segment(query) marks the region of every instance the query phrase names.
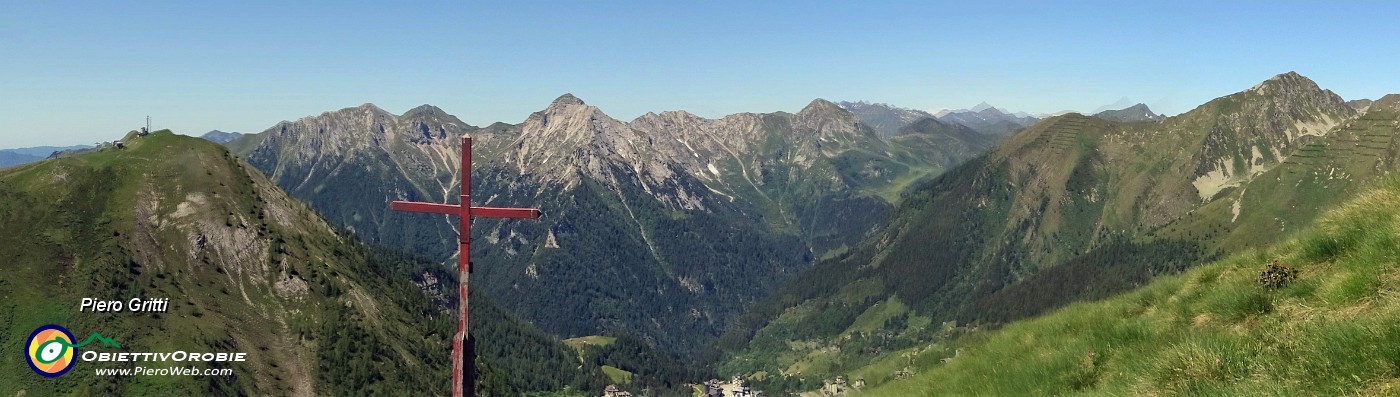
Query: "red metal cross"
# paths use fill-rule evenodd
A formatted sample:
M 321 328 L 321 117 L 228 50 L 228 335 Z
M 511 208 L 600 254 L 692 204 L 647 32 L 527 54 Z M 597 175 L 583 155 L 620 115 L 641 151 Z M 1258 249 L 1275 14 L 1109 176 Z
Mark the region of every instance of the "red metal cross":
M 501 218 L 538 218 L 541 214 L 539 210 L 534 208 L 512 208 L 478 207 L 470 206 L 471 172 L 471 154 L 472 138 L 469 136 L 462 139 L 460 202 L 458 205 L 418 202 L 394 201 L 390 203 L 391 210 L 452 215 L 459 216 L 459 329 L 453 340 L 453 397 L 474 396 L 473 384 L 464 386 L 464 372 L 470 368 L 472 377 L 465 379 L 474 383 L 474 351 L 464 353 L 463 346 L 468 334 L 468 278 L 471 264 L 469 251 L 472 217 Z

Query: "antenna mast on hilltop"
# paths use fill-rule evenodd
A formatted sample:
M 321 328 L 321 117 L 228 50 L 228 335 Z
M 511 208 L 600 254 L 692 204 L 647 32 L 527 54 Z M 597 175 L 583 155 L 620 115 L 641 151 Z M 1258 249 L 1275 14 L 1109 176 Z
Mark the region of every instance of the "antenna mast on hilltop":
M 149 115 L 147 116 L 146 117 L 146 131 L 149 132 L 151 127 L 151 120 Z

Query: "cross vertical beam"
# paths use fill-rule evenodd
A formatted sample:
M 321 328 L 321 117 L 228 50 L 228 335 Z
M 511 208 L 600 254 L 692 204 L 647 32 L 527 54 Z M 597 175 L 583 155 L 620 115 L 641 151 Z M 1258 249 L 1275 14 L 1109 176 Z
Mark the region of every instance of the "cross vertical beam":
M 474 396 L 475 374 L 475 351 L 464 352 L 464 346 L 469 330 L 468 314 L 470 259 L 471 214 L 471 174 L 472 150 L 470 137 L 464 137 L 461 150 L 461 172 L 459 228 L 459 264 L 458 269 L 459 293 L 458 308 L 459 320 L 458 333 L 453 336 L 453 396 Z M 472 384 L 465 387 L 473 390 L 464 392 L 464 382 Z M 471 373 L 464 376 L 467 368 L 471 368 Z
M 453 338 L 453 384 L 452 393 L 453 397 L 474 396 L 474 386 L 475 374 L 474 359 L 475 355 L 474 343 L 469 342 L 468 301 L 469 276 L 471 267 L 470 254 L 471 217 L 500 218 L 515 218 L 534 219 L 540 217 L 540 210 L 533 208 L 514 208 L 474 207 L 470 205 L 471 187 L 472 138 L 468 136 L 462 139 L 460 202 L 456 205 L 419 202 L 395 201 L 390 203 L 390 210 L 400 211 L 454 215 L 458 216 L 459 224 L 459 264 L 458 268 L 459 292 L 458 307 L 459 323 L 458 331 Z

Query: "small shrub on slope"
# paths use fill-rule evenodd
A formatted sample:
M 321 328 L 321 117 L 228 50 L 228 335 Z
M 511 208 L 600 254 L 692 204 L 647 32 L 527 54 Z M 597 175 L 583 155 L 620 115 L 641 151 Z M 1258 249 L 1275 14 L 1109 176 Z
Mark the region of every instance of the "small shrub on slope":
M 1260 274 L 1258 281 L 1260 285 L 1269 290 L 1276 290 L 1284 288 L 1297 278 L 1298 271 L 1294 268 L 1291 268 L 1285 264 L 1280 263 L 1280 259 L 1274 259 Z

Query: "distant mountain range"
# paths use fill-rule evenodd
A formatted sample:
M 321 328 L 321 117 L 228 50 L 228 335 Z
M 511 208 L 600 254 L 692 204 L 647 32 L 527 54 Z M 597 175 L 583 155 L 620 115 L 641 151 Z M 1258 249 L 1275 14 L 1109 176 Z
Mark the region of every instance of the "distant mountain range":
M 868 125 L 883 137 L 891 137 L 901 129 L 925 118 L 932 118 L 947 123 L 962 125 L 986 135 L 997 136 L 1008 136 L 1037 123 L 1043 119 L 1073 112 L 1067 111 L 1049 115 L 1033 116 L 1024 112 L 1012 112 L 1000 109 L 985 102 L 979 104 L 970 109 L 956 110 L 941 110 L 934 113 L 887 104 L 859 101 L 855 102 L 839 102 L 840 106 L 856 115 L 862 123 Z M 1132 104 L 1126 97 L 1113 104 L 1104 106 L 1092 113 L 1094 116 L 1116 121 L 1141 121 L 1162 120 L 1165 116 L 1154 113 L 1144 103 Z
M 477 219 L 472 255 L 480 285 L 510 310 L 557 336 L 634 335 L 675 354 L 694 357 L 747 307 L 821 258 L 842 254 L 886 221 L 907 185 L 978 155 L 1000 139 L 939 121 L 911 124 L 882 136 L 855 114 L 820 98 L 795 113 L 741 113 L 710 120 L 682 111 L 648 113 L 631 121 L 616 120 L 572 95 L 563 95 L 519 124 L 472 125 L 427 104 L 396 116 L 370 104 L 286 122 L 227 144 L 289 193 L 306 201 L 329 220 L 374 243 L 447 261 L 454 256 L 455 227 L 440 217 L 388 212 L 389 199 L 456 202 L 459 137 L 470 134 L 475 140 L 474 195 L 479 205 L 540 207 L 548 216 L 535 221 Z
M 840 102 L 839 106 L 857 116 L 861 123 L 871 127 L 882 137 L 890 138 L 903 128 L 924 119 L 936 119 L 942 122 L 956 124 L 968 127 L 985 135 L 1004 137 L 1033 124 L 1039 119 L 1024 113 L 1008 113 L 985 103 L 980 104 L 971 110 L 944 110 L 934 113 L 882 103 L 873 103 L 862 101 L 855 102 Z
M 1040 121 L 1037 117 L 1021 112 L 1013 112 L 1002 110 L 984 102 L 970 109 L 962 110 L 944 110 L 934 113 L 940 121 L 955 123 L 966 126 L 985 134 L 1003 136 L 1007 136 L 1015 133 Z
M 91 148 L 94 146 L 89 145 L 59 146 L 41 146 L 24 148 L 8 149 L 0 149 L 0 168 L 23 164 L 41 160 L 47 158 L 56 152 Z

